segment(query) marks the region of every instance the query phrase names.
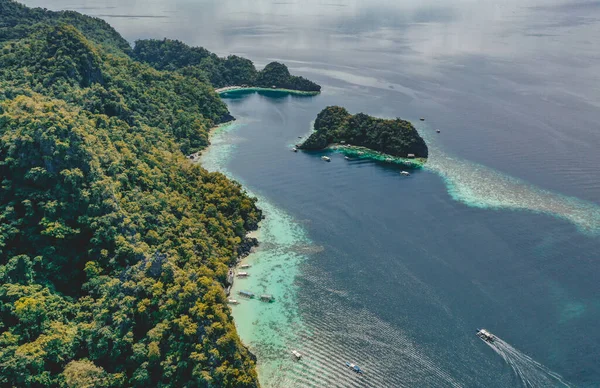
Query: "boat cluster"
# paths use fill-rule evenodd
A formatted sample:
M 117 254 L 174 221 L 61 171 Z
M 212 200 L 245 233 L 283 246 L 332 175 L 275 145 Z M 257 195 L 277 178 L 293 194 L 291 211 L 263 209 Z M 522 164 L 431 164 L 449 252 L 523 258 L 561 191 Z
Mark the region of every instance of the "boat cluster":
M 327 156 L 321 156 L 321 159 L 326 162 L 331 162 L 331 158 Z M 401 171 L 400 174 L 404 176 L 408 176 L 412 175 L 409 172 L 405 171 Z M 352 158 L 348 156 L 344 156 L 345 160 L 349 160 L 348 161 L 352 160 Z M 394 160 L 391 158 L 386 158 L 385 161 L 387 162 L 391 162 Z M 296 147 L 292 148 L 293 153 L 294 152 L 298 152 L 298 149 L 299 148 Z M 408 158 L 414 158 L 415 156 L 414 154 L 410 154 L 409 153 Z M 364 152 L 360 151 L 358 153 L 359 156 L 364 154 Z M 349 146 L 347 145 L 341 145 L 344 146 Z M 439 129 L 437 132 L 439 133 Z
M 252 292 L 244 290 L 238 292 L 239 296 L 249 299 L 253 299 L 256 295 Z M 264 302 L 271 302 L 275 301 L 274 295 L 269 294 L 261 294 L 259 299 Z M 241 271 L 237 273 L 236 277 L 241 278 L 246 278 L 250 276 L 250 273 Z M 229 298 L 227 301 L 228 304 L 237 305 L 240 303 L 237 299 Z M 243 264 L 238 267 L 241 269 L 247 269 L 251 267 L 249 264 Z M 232 270 L 230 270 L 229 277 L 233 277 Z
M 274 296 L 270 294 L 263 294 L 259 296 L 259 300 L 260 300 L 267 303 L 274 302 L 275 300 Z M 253 299 L 255 298 L 255 294 L 253 292 L 245 290 L 240 290 L 238 293 L 240 296 L 249 299 Z M 233 304 L 237 304 L 240 302 L 234 303 L 230 301 L 229 303 Z

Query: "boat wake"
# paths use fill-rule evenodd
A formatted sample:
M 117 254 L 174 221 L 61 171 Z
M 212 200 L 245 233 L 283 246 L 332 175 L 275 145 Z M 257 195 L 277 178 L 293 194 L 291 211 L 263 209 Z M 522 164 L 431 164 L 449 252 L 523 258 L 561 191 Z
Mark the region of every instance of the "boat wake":
M 498 337 L 494 337 L 493 342 L 485 341 L 486 344 L 492 348 L 495 352 L 501 356 L 506 363 L 510 366 L 519 382 L 524 387 L 530 388 L 543 387 L 569 387 L 570 385 L 563 380 L 561 376 L 554 372 L 525 354 L 516 349 L 509 344 Z

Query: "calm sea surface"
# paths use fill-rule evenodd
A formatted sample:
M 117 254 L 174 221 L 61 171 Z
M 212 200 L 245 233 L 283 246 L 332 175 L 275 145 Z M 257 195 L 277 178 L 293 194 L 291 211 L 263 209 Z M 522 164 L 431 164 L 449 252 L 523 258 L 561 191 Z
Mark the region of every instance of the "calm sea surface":
M 270 305 L 246 300 L 233 311 L 240 334 L 258 356 L 261 381 L 267 387 L 310 386 L 400 387 L 449 386 L 486 387 L 567 385 L 586 387 L 600 387 L 600 203 L 600 1 L 364 1 L 168 0 L 141 1 L 27 0 L 25 4 L 56 9 L 72 9 L 107 20 L 128 39 L 171 37 L 225 55 L 238 53 L 261 65 L 280 59 L 295 72 L 323 84 L 323 93 L 315 97 L 297 97 L 272 92 L 229 95 L 226 101 L 239 122 L 218 132 L 204 163 L 242 182 L 260 200 L 268 215 L 261 232 L 262 248 L 249 258 L 251 277 L 235 285 L 260 293 L 271 292 L 278 300 Z M 332 163 L 322 162 L 319 154 L 289 152 L 292 145 L 311 131 L 311 122 L 322 108 L 336 104 L 351 111 L 412 120 L 431 146 L 430 163 L 407 178 L 398 174 L 404 167 L 370 160 L 344 160 L 342 153 L 328 153 Z M 483 326 L 502 339 L 490 347 L 473 334 Z M 344 367 L 346 360 L 360 365 L 366 374 L 357 376 Z M 298 349 L 306 355 L 299 364 L 290 360 L 289 349 Z

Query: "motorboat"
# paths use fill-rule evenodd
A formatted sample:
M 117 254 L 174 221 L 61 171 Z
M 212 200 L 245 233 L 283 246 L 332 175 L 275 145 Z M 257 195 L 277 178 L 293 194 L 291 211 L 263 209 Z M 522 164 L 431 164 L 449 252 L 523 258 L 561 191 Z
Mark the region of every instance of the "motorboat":
M 302 354 L 300 353 L 296 350 L 292 350 L 291 352 L 293 356 L 294 356 L 296 360 L 300 360 L 302 358 Z
M 237 275 L 238 278 L 244 278 L 249 276 L 250 275 L 246 272 L 239 272 Z
M 346 366 L 350 369 L 356 373 L 361 374 L 363 374 L 363 372 L 360 367 L 352 363 L 346 362 Z
M 410 173 L 406 171 L 401 171 L 400 174 L 404 176 L 410 176 Z
M 327 162 L 330 162 L 331 160 L 330 158 L 326 156 L 322 156 L 321 159 Z
M 487 342 L 493 343 L 496 339 L 496 337 L 488 331 L 485 329 L 477 329 L 476 335 L 483 340 Z
M 240 302 L 235 299 L 228 299 L 227 302 L 228 304 L 232 304 L 235 305 L 240 304 L 238 303 Z

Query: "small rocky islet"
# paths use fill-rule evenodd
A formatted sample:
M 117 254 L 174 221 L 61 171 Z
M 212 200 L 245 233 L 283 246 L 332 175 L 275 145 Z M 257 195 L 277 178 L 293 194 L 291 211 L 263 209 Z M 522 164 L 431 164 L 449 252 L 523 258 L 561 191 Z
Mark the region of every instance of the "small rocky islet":
M 373 117 L 363 113 L 352 115 L 345 108 L 337 106 L 329 106 L 320 112 L 315 120 L 314 131 L 303 143 L 298 145 L 298 149 L 309 150 L 322 150 L 334 144 L 343 144 L 362 147 L 395 157 L 404 158 L 415 158 L 426 159 L 428 155 L 428 147 L 424 140 L 410 122 L 402 119 L 384 119 Z

